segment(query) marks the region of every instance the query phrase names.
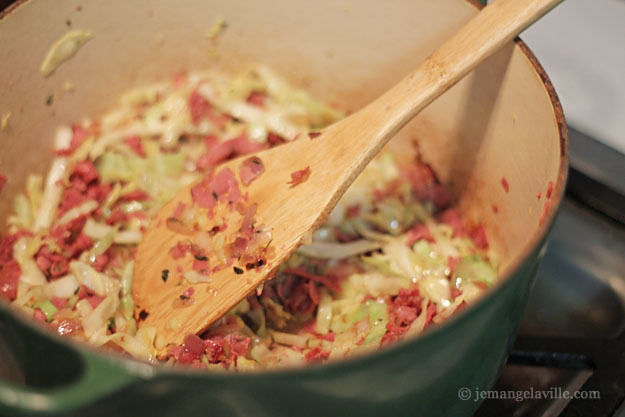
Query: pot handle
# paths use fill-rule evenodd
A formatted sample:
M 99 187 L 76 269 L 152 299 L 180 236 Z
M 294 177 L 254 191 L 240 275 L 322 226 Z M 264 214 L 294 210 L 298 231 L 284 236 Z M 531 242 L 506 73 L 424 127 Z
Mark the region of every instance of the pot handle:
M 42 329 L 35 323 L 8 311 L 8 307 L 0 304 L 0 415 L 21 416 L 69 415 L 85 406 L 102 400 L 138 381 L 145 371 L 151 371 L 151 367 L 146 364 L 109 358 L 104 355 L 89 351 L 89 347 L 80 348 Z M 6 379 L 7 368 L 12 376 L 10 381 Z

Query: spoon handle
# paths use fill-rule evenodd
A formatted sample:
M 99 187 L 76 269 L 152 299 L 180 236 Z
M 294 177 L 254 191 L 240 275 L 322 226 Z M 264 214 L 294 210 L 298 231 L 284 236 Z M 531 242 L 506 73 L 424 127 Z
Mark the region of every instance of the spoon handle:
M 442 45 L 412 72 L 381 96 L 354 115 L 358 118 L 359 131 L 369 131 L 368 135 L 352 135 L 353 140 L 361 142 L 355 145 L 361 148 L 364 144 L 368 149 L 361 154 L 363 166 L 408 122 L 418 113 L 471 71 L 481 62 L 519 34 L 519 33 L 563 0 L 496 0 L 487 6 Z

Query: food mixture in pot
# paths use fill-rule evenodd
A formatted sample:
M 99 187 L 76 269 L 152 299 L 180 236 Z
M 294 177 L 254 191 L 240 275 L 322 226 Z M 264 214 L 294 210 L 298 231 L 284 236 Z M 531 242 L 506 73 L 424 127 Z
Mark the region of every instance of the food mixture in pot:
M 156 363 L 155 348 L 161 342 L 155 328 L 141 325 L 131 293 L 134 255 L 144 229 L 156 212 L 182 188 L 207 176 L 223 161 L 293 140 L 314 140 L 316 132 L 342 117 L 341 110 L 327 106 L 290 85 L 266 68 L 256 67 L 231 78 L 217 72 L 177 74 L 170 81 L 129 91 L 120 98 L 118 106 L 106 115 L 57 129 L 53 163 L 46 177 L 30 175 L 24 192 L 16 197 L 8 231 L 0 243 L 0 298 L 62 335 Z M 430 326 L 445 320 L 480 296 L 498 277 L 482 225 L 465 222 L 451 205 L 452 199 L 428 165 L 416 159 L 411 165 L 399 166 L 390 153 L 383 153 L 368 166 L 343 197 L 325 224 L 314 233 L 311 244 L 301 247 L 279 271 L 276 276 L 199 336 L 189 334 L 182 345 L 171 348 L 166 362 L 222 370 L 243 370 L 289 366 L 331 360 L 379 348 L 404 338 L 418 335 Z M 247 245 L 234 251 L 221 229 L 201 230 L 207 218 L 193 207 L 180 207 L 168 227 L 193 226 L 186 241 L 173 244 L 168 256 L 196 255 L 198 269 L 190 273 L 163 270 L 161 279 L 180 282 L 182 304 L 193 296 L 188 283 L 210 286 L 210 267 L 200 251 L 220 254 L 226 266 L 245 258 Z M 240 173 L 243 184 L 262 173 L 262 161 L 249 160 Z M 271 235 L 257 229 L 256 244 L 269 244 Z M 294 187 L 310 173 L 304 169 L 291 175 Z M 231 279 L 241 279 L 236 265 Z

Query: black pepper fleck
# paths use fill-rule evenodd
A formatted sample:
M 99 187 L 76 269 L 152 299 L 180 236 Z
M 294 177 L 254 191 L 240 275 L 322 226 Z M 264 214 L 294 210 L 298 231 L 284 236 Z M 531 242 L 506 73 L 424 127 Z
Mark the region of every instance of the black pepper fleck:
M 167 281 L 169 274 L 169 270 L 167 269 L 163 269 L 165 270 L 162 270 L 161 278 L 163 282 L 167 282 Z
M 238 267 L 234 266 L 233 269 L 235 273 L 235 274 L 239 275 L 244 273 L 243 269 L 242 269 Z
M 141 310 L 139 314 L 139 321 L 145 320 L 149 315 L 149 313 L 144 310 Z

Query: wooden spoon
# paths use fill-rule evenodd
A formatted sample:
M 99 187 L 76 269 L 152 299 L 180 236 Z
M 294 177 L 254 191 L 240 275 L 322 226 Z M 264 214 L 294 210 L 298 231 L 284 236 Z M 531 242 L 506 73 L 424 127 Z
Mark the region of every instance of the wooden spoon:
M 240 185 L 242 193 L 249 193 L 249 204 L 256 203 L 255 225 L 263 224 L 271 229 L 272 239 L 266 257 L 249 269 L 236 263 L 218 271 L 209 273 L 210 282 L 191 284 L 180 276 L 191 269 L 195 258 L 191 255 L 175 260 L 169 250 L 179 242 L 193 242 L 194 236 L 174 231 L 167 224 L 177 207 L 193 205 L 189 186 L 161 209 L 146 231 L 138 249 L 134 268 L 133 291 L 139 325 L 156 326 L 159 336 L 157 348 L 160 359 L 166 355 L 170 344 L 181 344 L 188 333 L 201 333 L 274 274 L 278 268 L 326 218 L 347 188 L 368 163 L 395 134 L 422 109 L 462 78 L 482 61 L 562 0 L 497 0 L 485 8 L 403 80 L 366 107 L 325 129 L 316 137 L 306 137 L 256 154 L 264 165 L 266 171 L 248 186 Z M 243 221 L 241 213 L 224 209 L 209 221 L 206 231 L 225 222 L 229 228 L 220 233 L 233 237 Z M 307 180 L 296 186 L 290 185 L 291 174 L 308 168 L 310 174 Z M 244 157 L 227 162 L 216 169 L 216 173 L 227 168 L 237 175 Z

